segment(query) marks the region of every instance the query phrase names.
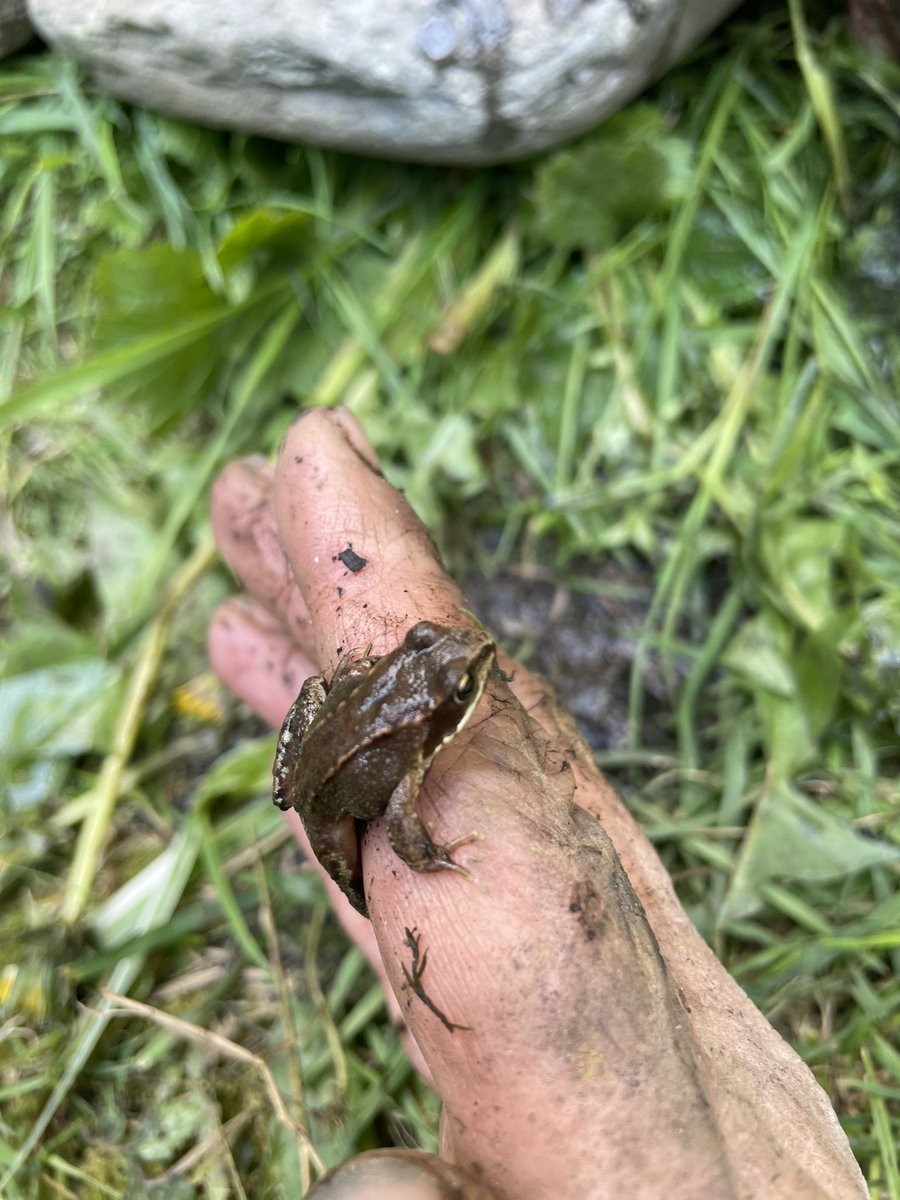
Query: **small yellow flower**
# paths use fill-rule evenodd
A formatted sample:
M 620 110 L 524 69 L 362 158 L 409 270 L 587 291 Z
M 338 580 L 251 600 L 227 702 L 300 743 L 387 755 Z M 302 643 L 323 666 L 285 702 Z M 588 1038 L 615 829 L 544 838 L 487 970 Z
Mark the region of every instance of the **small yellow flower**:
M 195 721 L 205 724 L 219 724 L 224 720 L 225 712 L 221 699 L 222 690 L 218 680 L 211 672 L 204 672 L 178 687 L 174 693 L 174 703 L 176 712 Z

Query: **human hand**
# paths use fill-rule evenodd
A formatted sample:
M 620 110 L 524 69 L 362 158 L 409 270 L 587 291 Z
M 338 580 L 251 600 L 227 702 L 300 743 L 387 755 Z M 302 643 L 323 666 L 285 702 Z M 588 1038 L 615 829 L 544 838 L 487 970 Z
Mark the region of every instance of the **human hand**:
M 504 1199 L 531 1200 L 602 1197 L 865 1196 L 831 1109 L 809 1073 L 724 972 L 686 919 L 654 852 L 596 769 L 583 743 L 540 679 L 501 658 L 507 677 L 492 678 L 470 723 L 436 758 L 419 799 L 419 810 L 438 842 L 476 831 L 483 836 L 453 853 L 470 874 L 413 872 L 392 852 L 382 821 L 371 822 L 362 843 L 370 923 L 356 913 L 330 879 L 325 881 L 344 926 L 369 956 L 396 999 L 443 1104 L 441 1156 Z M 210 633 L 210 656 L 224 683 L 277 726 L 306 676 L 323 668 L 328 676 L 345 648 L 372 644 L 375 655 L 394 649 L 410 626 L 423 617 L 445 625 L 466 625 L 461 594 L 443 572 L 427 533 L 399 494 L 385 482 L 357 424 L 345 413 L 320 411 L 306 415 L 288 434 L 274 472 L 257 460 L 235 464 L 222 475 L 213 499 L 213 522 L 220 548 L 254 599 L 227 603 L 215 616 Z M 367 564 L 352 574 L 336 556 L 349 545 Z M 304 842 L 297 814 L 287 814 Z

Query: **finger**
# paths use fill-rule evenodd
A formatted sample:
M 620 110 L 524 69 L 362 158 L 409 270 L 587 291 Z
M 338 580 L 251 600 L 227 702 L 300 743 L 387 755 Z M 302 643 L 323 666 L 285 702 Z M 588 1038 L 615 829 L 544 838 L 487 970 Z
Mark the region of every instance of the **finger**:
M 375 454 L 355 419 L 341 408 L 330 412 L 313 410 L 290 430 L 278 460 L 276 496 L 283 502 L 279 525 L 295 580 L 307 600 L 279 598 L 284 613 L 299 608 L 308 619 L 311 606 L 315 608 L 315 629 L 327 630 L 319 655 L 331 652 L 332 666 L 345 648 L 373 640 L 375 653 L 394 648 L 408 627 L 421 618 L 454 625 L 470 622 L 463 610 L 464 599 L 457 585 L 446 575 L 430 535 L 397 491 L 384 480 Z M 566 736 L 575 773 L 593 773 L 593 759 L 567 714 L 562 713 L 547 682 L 502 653 L 498 657 L 515 696 L 552 736 Z M 266 542 L 277 519 L 271 508 L 273 491 L 266 485 L 264 500 L 270 511 L 255 525 L 266 530 Z M 347 548 L 366 562 L 361 572 L 352 572 L 337 555 Z M 313 654 L 309 626 L 303 621 L 304 649 Z M 611 788 L 603 793 L 612 804 L 619 804 Z M 323 509 L 321 495 L 329 493 L 329 506 Z M 338 494 L 335 504 L 329 489 Z
M 211 500 L 211 519 L 214 536 L 221 553 L 248 592 L 266 610 L 290 631 L 298 646 L 308 658 L 312 652 L 310 618 L 280 541 L 272 501 L 274 472 L 267 460 L 257 455 L 233 462 L 224 469 L 214 485 Z
M 376 655 L 395 648 L 410 625 L 423 618 L 446 624 L 472 623 L 462 614 L 462 594 L 445 574 L 430 536 L 402 495 L 385 480 L 357 423 L 346 411 L 313 410 L 289 430 L 276 465 L 274 505 L 281 541 L 313 620 L 319 661 L 332 667 L 346 649 L 371 642 Z
M 226 687 L 246 703 L 264 720 L 276 727 L 280 725 L 306 677 L 316 672 L 314 664 L 300 651 L 281 623 L 259 603 L 248 598 L 237 597 L 229 600 L 220 606 L 211 619 L 208 636 L 208 649 L 211 665 Z
M 375 653 L 393 649 L 413 622 L 423 618 L 456 625 L 467 622 L 461 592 L 445 574 L 429 535 L 402 497 L 381 475 L 373 452 L 357 423 L 348 413 L 313 411 L 291 427 L 276 466 L 274 502 L 286 554 L 313 620 L 318 659 L 329 669 L 348 648 L 373 642 Z M 594 770 L 590 754 L 569 720 L 549 702 L 550 690 L 544 680 L 505 658 L 502 665 L 511 678 L 511 686 L 527 708 L 551 735 L 564 738 L 569 762 L 580 781 Z M 349 549 L 362 567 L 353 571 L 339 555 Z M 619 802 L 608 787 L 600 793 L 615 806 Z

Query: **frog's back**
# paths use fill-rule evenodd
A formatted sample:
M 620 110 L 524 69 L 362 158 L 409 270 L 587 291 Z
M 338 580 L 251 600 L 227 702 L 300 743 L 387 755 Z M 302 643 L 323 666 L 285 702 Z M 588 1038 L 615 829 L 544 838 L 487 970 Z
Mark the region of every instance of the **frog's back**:
M 382 816 L 394 791 L 409 771 L 409 763 L 416 759 L 424 732 L 418 728 L 411 728 L 376 740 L 364 748 L 358 748 L 345 759 L 339 773 L 332 774 L 321 787 L 316 807 L 321 811 L 332 813 L 336 817 L 345 813 L 361 820 L 370 821 Z

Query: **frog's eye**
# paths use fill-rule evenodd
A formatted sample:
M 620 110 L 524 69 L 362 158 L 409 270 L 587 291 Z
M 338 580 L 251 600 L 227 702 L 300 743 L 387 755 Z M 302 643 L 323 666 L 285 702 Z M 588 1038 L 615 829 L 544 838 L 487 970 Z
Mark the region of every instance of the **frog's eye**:
M 425 650 L 434 645 L 439 639 L 441 632 L 440 628 L 432 622 L 422 621 L 412 627 L 406 634 L 405 641 L 406 646 L 412 650 Z
M 465 703 L 472 694 L 475 687 L 475 681 L 471 673 L 466 672 L 458 681 L 453 693 L 453 698 L 454 702 L 461 704 Z

